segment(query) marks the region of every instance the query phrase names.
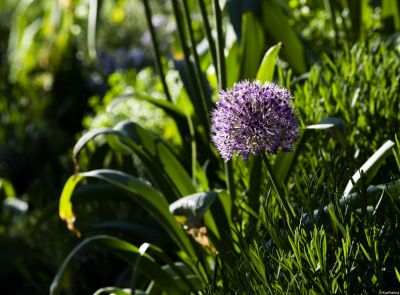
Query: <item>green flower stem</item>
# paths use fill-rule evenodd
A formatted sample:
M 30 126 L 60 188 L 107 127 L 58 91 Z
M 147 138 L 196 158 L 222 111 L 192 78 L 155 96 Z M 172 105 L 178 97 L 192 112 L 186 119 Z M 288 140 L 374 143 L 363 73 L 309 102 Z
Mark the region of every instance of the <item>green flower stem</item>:
M 227 162 L 225 162 L 226 185 L 232 200 L 233 200 L 237 197 L 236 196 L 234 181 L 234 175 L 233 171 L 232 160 L 231 160 Z
M 163 86 L 164 92 L 168 101 L 172 101 L 171 97 L 166 81 L 165 74 L 164 74 L 161 60 L 161 56 L 157 40 L 156 34 L 154 28 L 152 24 L 152 15 L 150 7 L 149 2 L 148 0 L 143 0 L 144 7 L 145 9 L 145 13 L 148 26 L 151 36 L 152 43 L 155 56 L 155 61 L 156 61 L 155 65 L 158 72 Z
M 214 15 L 217 33 L 217 41 L 216 45 L 217 49 L 217 62 L 218 74 L 219 74 L 218 78 L 218 82 L 219 90 L 226 88 L 226 72 L 225 63 L 224 48 L 224 44 L 222 26 L 222 18 L 221 9 L 219 5 L 219 0 L 213 0 Z M 236 197 L 234 179 L 234 174 L 231 160 L 225 163 L 226 183 L 228 191 L 233 201 Z
M 290 206 L 286 198 L 285 194 L 276 178 L 268 159 L 265 154 L 264 152 L 260 152 L 261 157 L 266 168 L 268 173 L 268 175 L 275 190 L 285 210 L 291 217 L 295 218 L 296 216 L 295 212 L 293 210 Z

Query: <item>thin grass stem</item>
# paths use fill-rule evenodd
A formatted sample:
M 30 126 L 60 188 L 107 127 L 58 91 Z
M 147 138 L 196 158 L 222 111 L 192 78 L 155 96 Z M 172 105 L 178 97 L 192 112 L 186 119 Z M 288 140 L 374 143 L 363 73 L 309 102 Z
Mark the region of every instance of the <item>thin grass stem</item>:
M 198 0 L 198 1 L 200 8 L 202 18 L 205 31 L 207 39 L 209 44 L 209 48 L 211 55 L 216 74 L 217 78 L 219 76 L 218 71 L 217 65 L 218 63 L 217 59 L 216 46 L 213 38 L 211 29 L 210 24 L 208 18 L 206 6 L 204 0 Z
M 158 72 L 159 73 L 163 88 L 165 94 L 168 101 L 172 101 L 172 100 L 166 80 L 161 60 L 161 56 L 158 43 L 157 38 L 152 22 L 152 14 L 150 6 L 148 0 L 143 0 L 143 2 L 145 10 L 145 14 L 148 26 L 151 36 L 152 44 L 154 52 L 155 58 L 155 65 Z
M 184 14 L 188 30 L 189 35 L 190 47 L 194 60 L 194 68 L 195 76 L 200 92 L 200 96 L 204 112 L 207 116 L 207 120 L 209 121 L 209 110 L 211 106 L 211 98 L 207 94 L 207 88 L 202 74 L 199 56 L 196 49 L 196 42 L 194 36 L 194 32 L 191 24 L 192 22 L 190 12 L 187 1 L 182 1 L 184 10 Z
M 190 58 L 190 50 L 186 43 L 186 37 L 185 35 L 183 19 L 182 19 L 178 1 L 176 0 L 172 0 L 172 5 L 177 26 L 178 35 L 183 50 L 185 61 L 185 66 L 188 72 L 188 77 L 190 86 L 192 89 L 194 95 L 199 95 L 201 90 L 200 91 L 201 86 L 198 84 L 196 78 L 195 80 L 196 74 L 192 62 Z M 201 102 L 199 103 L 198 98 L 202 100 L 201 96 L 198 96 L 192 100 L 194 104 L 196 109 L 200 112 L 200 118 L 205 130 L 209 130 L 209 120 L 208 111 L 205 111 Z

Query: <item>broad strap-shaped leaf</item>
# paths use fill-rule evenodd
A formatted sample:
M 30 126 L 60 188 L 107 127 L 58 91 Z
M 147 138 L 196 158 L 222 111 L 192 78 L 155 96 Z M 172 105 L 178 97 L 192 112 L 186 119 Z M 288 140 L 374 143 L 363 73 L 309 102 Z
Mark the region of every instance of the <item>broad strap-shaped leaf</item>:
M 261 1 L 261 7 L 263 16 L 262 20 L 264 28 L 273 39 L 283 43 L 282 54 L 283 56 L 289 63 L 294 70 L 299 73 L 303 73 L 307 70 L 307 66 L 304 47 L 301 40 L 294 30 L 289 24 L 289 17 L 284 13 L 282 8 L 277 1 Z
M 97 57 L 96 42 L 97 20 L 98 12 L 99 14 L 98 7 L 98 0 L 90 0 L 89 3 L 88 25 L 87 42 L 88 48 L 88 52 L 89 58 L 94 61 Z
M 281 41 L 279 43 L 269 48 L 267 52 L 265 54 L 262 61 L 257 73 L 256 79 L 262 82 L 268 82 L 273 80 L 274 73 L 276 60 L 278 56 L 280 50 L 282 46 L 282 45 Z
M 96 245 L 104 247 L 108 249 L 129 263 L 133 263 L 137 257 L 141 256 L 140 267 L 140 271 L 155 282 L 161 289 L 166 291 L 169 294 L 179 294 L 179 290 L 178 286 L 170 276 L 161 267 L 152 257 L 147 254 L 141 255 L 139 249 L 135 246 L 125 241 L 115 237 L 103 235 L 99 235 L 85 239 L 76 246 L 69 254 L 59 269 L 50 287 L 50 295 L 56 295 L 60 293 L 61 289 L 61 282 L 64 274 L 68 266 L 77 253 L 81 251 L 82 249 L 92 245 Z
M 70 177 L 65 185 L 61 196 L 60 203 L 59 212 L 61 219 L 67 222 L 68 228 L 72 230 L 74 229 L 73 225 L 75 220 L 71 199 L 72 193 L 79 181 L 85 178 L 95 178 L 110 183 L 129 195 L 145 209 L 154 216 L 174 240 L 187 254 L 191 258 L 195 257 L 192 246 L 188 238 L 180 226 L 175 220 L 174 216 L 170 213 L 168 203 L 160 192 L 142 180 L 122 172 L 106 169 L 100 169 L 78 174 Z
M 158 167 L 163 169 L 170 178 L 182 196 L 188 195 L 194 193 L 196 190 L 190 177 L 177 158 L 165 144 L 145 129 L 133 122 L 129 121 L 125 121 L 116 125 L 113 129 L 120 132 L 127 137 L 128 137 L 136 144 L 144 149 L 146 153 L 150 156 Z
M 227 74 L 226 72 L 227 78 L 227 87 L 230 88 L 239 80 L 240 68 L 237 66 L 239 61 L 239 47 L 237 42 L 233 42 L 231 46 L 228 50 L 228 53 L 226 58 L 226 62 Z
M 125 289 L 114 287 L 104 287 L 97 290 L 92 294 L 95 295 L 130 295 L 132 294 L 130 289 L 125 288 Z M 140 294 L 147 294 L 143 291 L 139 290 L 135 290 L 135 295 Z M 140 292 L 142 293 L 139 293 Z
M 208 192 L 202 192 L 193 194 L 180 199 L 169 205 L 169 209 L 172 214 L 180 216 L 186 216 L 189 220 L 195 224 L 200 222 L 203 217 L 205 213 L 218 196 L 218 193 L 214 191 Z
M 8 179 L 0 178 L 0 198 L 1 196 L 2 191 L 4 192 L 4 196 L 7 198 L 12 198 L 16 197 L 16 193 L 13 186 L 10 181 L 6 180 Z
M 388 155 L 390 154 L 395 144 L 392 140 L 388 140 L 365 162 L 362 166 L 352 177 L 349 181 L 344 191 L 343 196 L 345 198 L 347 198 L 354 188 L 354 185 L 358 183 L 361 178 L 361 171 L 365 175 L 366 179 L 365 180 L 368 184 L 376 174 Z
M 78 165 L 78 158 L 79 154 L 84 147 L 92 140 L 96 137 L 100 135 L 107 135 L 111 134 L 118 135 L 118 133 L 110 128 L 103 127 L 105 128 L 97 128 L 89 131 L 83 134 L 76 143 L 73 149 L 73 159 L 76 165 Z
M 310 125 L 307 126 L 306 129 L 317 130 L 326 130 L 336 128 L 343 128 L 343 124 L 341 119 L 339 118 L 333 117 L 329 117 L 320 121 L 319 123 Z
M 133 139 L 125 135 L 119 131 L 116 131 L 119 136 L 117 137 L 111 136 L 108 138 L 108 142 L 113 149 L 118 152 L 126 154 L 132 153 L 136 154 L 141 161 L 146 171 L 150 181 L 157 187 L 170 202 L 175 200 L 182 196 L 174 184 L 171 179 L 166 173 L 163 168 L 155 157 L 148 153 L 145 148 L 141 145 L 137 144 Z
M 239 76 L 240 80 L 243 79 L 251 79 L 256 77 L 258 68 L 264 51 L 265 42 L 264 41 L 264 33 L 262 27 L 256 17 L 250 12 L 243 13 L 242 24 L 242 36 L 240 52 L 240 69 Z
M 108 128 L 100 128 L 92 130 L 84 134 L 77 142 L 73 150 L 73 157 L 78 169 L 78 164 L 77 157 L 84 146 L 94 138 L 100 135 L 109 135 L 108 140 L 111 147 L 118 152 L 126 154 L 134 152 L 142 161 L 151 180 L 164 194 L 170 201 L 176 200 L 178 198 L 195 192 L 195 188 L 190 177 L 176 157 L 164 143 L 149 132 L 135 123 L 128 121 L 123 121 L 115 126 L 114 129 Z
M 400 3 L 397 1 L 386 0 L 382 0 L 382 17 L 391 19 L 393 22 L 394 27 L 397 32 L 400 30 Z
M 122 194 L 118 194 L 118 188 L 110 184 L 106 183 L 97 183 L 95 184 L 91 184 L 73 189 L 73 196 L 71 197 L 78 199 L 81 204 L 84 203 L 96 201 L 122 201 L 126 200 L 126 195 Z M 34 223 L 28 230 L 28 235 L 34 237 L 32 236 L 36 235 L 40 227 L 47 223 L 53 221 L 52 217 L 56 216 L 59 209 L 59 200 L 55 200 L 48 204 L 45 208 L 41 210 Z M 110 199 L 110 195 L 113 195 L 112 200 Z

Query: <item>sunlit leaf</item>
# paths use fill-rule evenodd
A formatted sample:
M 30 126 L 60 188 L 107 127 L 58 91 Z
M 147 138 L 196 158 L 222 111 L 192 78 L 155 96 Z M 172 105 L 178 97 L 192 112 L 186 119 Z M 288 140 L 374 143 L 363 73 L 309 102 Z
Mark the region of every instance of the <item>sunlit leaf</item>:
M 137 202 L 145 208 L 149 213 L 153 215 L 177 243 L 190 257 L 194 257 L 193 249 L 186 235 L 169 211 L 168 203 L 159 191 L 155 189 L 148 184 L 141 180 L 122 172 L 106 169 L 100 169 L 78 174 L 70 177 L 65 185 L 61 196 L 59 212 L 62 219 L 66 221 L 69 229 L 74 229 L 75 216 L 71 201 L 72 193 L 78 182 L 84 178 L 95 178 L 109 183 L 114 185 L 129 195 Z
M 348 183 L 345 189 L 343 194 L 345 198 L 353 191 L 354 185 L 360 181 L 361 177 L 361 171 L 365 175 L 366 179 L 365 178 L 367 185 L 376 174 L 388 155 L 389 155 L 392 149 L 395 145 L 393 141 L 388 140 L 368 159 L 352 177 L 352 179 Z
M 279 42 L 279 43 L 269 48 L 267 52 L 265 54 L 262 61 L 257 73 L 256 79 L 262 82 L 266 82 L 274 80 L 273 79 L 274 73 L 276 60 L 278 56 L 280 50 L 283 44 Z

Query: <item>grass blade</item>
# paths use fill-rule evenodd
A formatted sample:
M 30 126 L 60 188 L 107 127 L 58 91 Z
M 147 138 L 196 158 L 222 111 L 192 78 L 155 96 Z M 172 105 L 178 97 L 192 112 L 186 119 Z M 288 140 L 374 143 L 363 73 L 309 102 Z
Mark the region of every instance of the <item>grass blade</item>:
M 158 44 L 156 33 L 154 29 L 154 27 L 152 23 L 152 14 L 149 1 L 147 0 L 143 0 L 144 7 L 145 9 L 145 13 L 146 19 L 150 33 L 154 52 L 155 64 L 157 70 L 160 76 L 164 92 L 168 101 L 172 101 L 168 86 L 166 82 L 166 80 L 161 60 L 161 56 Z

